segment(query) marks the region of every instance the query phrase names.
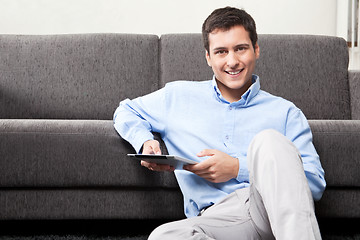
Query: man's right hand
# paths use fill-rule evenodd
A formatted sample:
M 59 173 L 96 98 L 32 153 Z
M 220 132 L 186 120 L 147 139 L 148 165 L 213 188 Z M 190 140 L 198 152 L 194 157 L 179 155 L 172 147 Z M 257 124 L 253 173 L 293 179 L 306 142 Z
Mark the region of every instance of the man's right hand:
M 161 155 L 161 151 L 159 142 L 156 140 L 147 140 L 143 145 L 143 149 L 142 154 L 152 154 Z M 153 171 L 173 171 L 176 169 L 175 168 L 169 165 L 163 164 L 159 164 L 147 162 L 142 160 L 141 163 L 141 165 Z

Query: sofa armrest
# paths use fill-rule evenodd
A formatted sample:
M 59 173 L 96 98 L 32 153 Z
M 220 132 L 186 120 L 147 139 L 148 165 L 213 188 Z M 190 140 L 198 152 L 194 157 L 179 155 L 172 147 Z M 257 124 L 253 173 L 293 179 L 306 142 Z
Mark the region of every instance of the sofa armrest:
M 355 119 L 360 120 L 360 72 L 359 70 L 357 71 L 349 71 L 349 83 L 350 93 L 351 109 L 351 113 L 352 119 Z

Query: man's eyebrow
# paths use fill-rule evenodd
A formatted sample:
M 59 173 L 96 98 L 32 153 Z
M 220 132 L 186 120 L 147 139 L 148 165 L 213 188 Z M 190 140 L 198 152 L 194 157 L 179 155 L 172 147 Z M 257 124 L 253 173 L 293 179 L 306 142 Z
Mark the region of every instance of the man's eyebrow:
M 235 48 L 244 47 L 249 47 L 250 45 L 251 44 L 244 43 L 243 44 L 239 44 L 235 46 Z
M 224 47 L 219 47 L 212 49 L 212 51 L 226 50 L 228 48 Z
M 248 47 L 251 45 L 247 43 L 241 43 L 243 44 L 239 44 L 234 47 L 234 49 L 242 47 Z M 228 48 L 224 47 L 217 47 L 213 49 L 211 50 L 213 51 L 225 50 Z

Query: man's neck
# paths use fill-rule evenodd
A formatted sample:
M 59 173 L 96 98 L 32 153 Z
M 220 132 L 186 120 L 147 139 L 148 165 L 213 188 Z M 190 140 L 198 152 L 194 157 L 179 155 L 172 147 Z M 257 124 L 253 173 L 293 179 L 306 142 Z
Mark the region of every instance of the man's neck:
M 242 97 L 243 94 L 249 89 L 252 84 L 252 82 L 249 82 L 249 84 L 243 88 L 239 89 L 233 89 L 229 88 L 220 82 L 221 81 L 216 80 L 217 85 L 220 92 L 224 99 L 231 103 L 239 101 Z

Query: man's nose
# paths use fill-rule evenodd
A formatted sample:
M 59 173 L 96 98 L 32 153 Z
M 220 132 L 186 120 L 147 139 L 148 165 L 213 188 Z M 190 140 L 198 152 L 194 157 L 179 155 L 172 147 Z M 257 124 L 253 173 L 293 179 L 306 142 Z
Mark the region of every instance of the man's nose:
M 229 52 L 229 54 L 227 56 L 227 64 L 229 68 L 237 68 L 239 64 L 239 60 L 237 55 L 233 52 Z

